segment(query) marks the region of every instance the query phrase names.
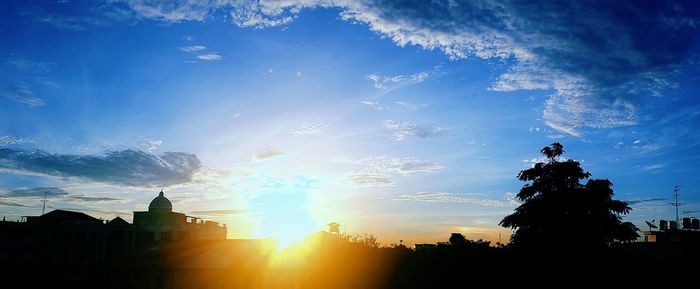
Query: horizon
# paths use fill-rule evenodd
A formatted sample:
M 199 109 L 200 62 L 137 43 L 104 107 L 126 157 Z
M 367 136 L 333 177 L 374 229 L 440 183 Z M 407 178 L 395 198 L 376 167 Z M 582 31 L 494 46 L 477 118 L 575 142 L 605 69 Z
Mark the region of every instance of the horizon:
M 540 149 L 556 141 L 564 144 L 565 158 L 578 160 L 593 179 L 610 179 L 616 198 L 628 202 L 633 210 L 623 218 L 645 231 L 647 220 L 675 219 L 673 187 L 680 187 L 680 217 L 700 214 L 697 169 L 700 165 L 700 104 L 698 100 L 698 7 L 694 2 L 625 4 L 551 2 L 547 7 L 506 2 L 499 6 L 486 3 L 361 2 L 333 3 L 324 1 L 171 3 L 140 1 L 62 1 L 50 2 L 5 1 L 0 4 L 0 68 L 0 215 L 12 220 L 41 213 L 44 192 L 49 192 L 46 208 L 74 210 L 108 220 L 118 216 L 130 222 L 132 211 L 143 211 L 162 189 L 177 211 L 228 225 L 228 238 L 270 238 L 297 240 L 336 221 L 349 233 L 374 234 L 382 244 L 443 242 L 452 232 L 497 243 L 500 233 L 505 243 L 511 231 L 497 224 L 520 204 L 513 198 L 524 184 L 516 179 L 519 172 L 542 160 Z

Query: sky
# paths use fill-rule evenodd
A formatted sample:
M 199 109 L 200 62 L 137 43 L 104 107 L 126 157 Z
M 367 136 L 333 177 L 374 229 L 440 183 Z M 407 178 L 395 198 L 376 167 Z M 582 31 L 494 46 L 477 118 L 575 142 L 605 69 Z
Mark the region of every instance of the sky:
M 227 224 L 230 238 L 299 238 L 337 221 L 345 233 L 375 234 L 383 244 L 445 241 L 453 231 L 470 238 L 507 241 L 510 232 L 497 224 L 519 204 L 514 197 L 524 184 L 516 179 L 519 172 L 542 160 L 538 150 L 556 141 L 564 144 L 566 158 L 578 160 L 593 177 L 612 180 L 616 198 L 629 202 L 633 210 L 625 219 L 646 230 L 645 220 L 674 219 L 673 187 L 680 184 L 681 216 L 700 216 L 698 168 L 700 164 L 700 72 L 700 5 L 693 1 L 551 1 L 389 1 L 160 1 L 136 0 L 76 1 L 0 1 L 0 214 L 10 220 L 41 214 L 44 192 L 48 192 L 46 208 L 82 211 L 105 220 L 120 216 L 130 221 L 133 211 L 144 210 L 161 189 L 173 203 L 174 210 Z

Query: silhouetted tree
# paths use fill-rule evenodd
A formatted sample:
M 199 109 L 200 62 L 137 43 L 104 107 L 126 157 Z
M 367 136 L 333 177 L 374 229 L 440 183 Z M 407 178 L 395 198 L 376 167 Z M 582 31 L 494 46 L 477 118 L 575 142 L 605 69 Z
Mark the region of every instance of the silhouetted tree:
M 463 234 L 459 233 L 452 233 L 450 238 L 449 239 L 450 244 L 454 246 L 460 246 L 466 244 L 467 241 Z
M 517 195 L 517 199 L 523 203 L 512 214 L 507 216 L 500 222 L 501 226 L 516 230 L 511 237 L 511 243 L 514 247 L 541 248 L 549 248 L 567 246 L 582 248 L 605 247 L 616 241 L 628 241 L 637 238 L 637 229 L 633 224 L 621 221 L 621 215 L 627 214 L 631 209 L 626 202 L 611 199 L 613 195 L 612 184 L 608 179 L 589 179 L 590 173 L 583 170 L 579 162 L 572 160 L 561 160 L 560 156 L 565 152 L 561 143 L 554 143 L 542 149 L 541 153 L 548 159 L 544 162 L 538 162 L 532 168 L 521 171 L 518 176 L 519 180 L 527 182 Z M 584 185 L 580 182 L 588 179 Z

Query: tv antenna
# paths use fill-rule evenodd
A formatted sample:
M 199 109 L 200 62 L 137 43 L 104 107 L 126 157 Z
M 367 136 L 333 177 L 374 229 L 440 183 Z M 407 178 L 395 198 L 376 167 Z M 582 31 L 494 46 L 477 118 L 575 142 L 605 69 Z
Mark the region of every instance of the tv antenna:
M 685 204 L 686 203 L 680 203 L 679 201 L 679 197 L 680 185 L 676 185 L 674 188 L 675 203 L 670 203 L 670 204 L 675 207 L 676 215 L 676 224 L 679 224 L 680 219 L 679 218 L 679 207 Z

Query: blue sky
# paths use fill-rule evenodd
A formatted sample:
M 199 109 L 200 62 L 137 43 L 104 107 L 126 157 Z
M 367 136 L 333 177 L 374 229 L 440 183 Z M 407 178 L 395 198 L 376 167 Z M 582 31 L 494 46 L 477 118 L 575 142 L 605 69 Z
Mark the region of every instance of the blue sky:
M 496 223 L 519 204 L 512 199 L 522 185 L 515 177 L 539 159 L 538 150 L 556 140 L 595 177 L 612 180 L 617 198 L 631 202 L 633 211 L 627 218 L 642 228 L 643 220 L 674 218 L 670 203 L 674 185 L 681 185 L 682 211 L 700 210 L 697 169 L 700 164 L 700 104 L 697 100 L 699 8 L 693 1 L 673 3 L 605 2 L 529 4 L 511 0 L 496 4 L 467 1 L 153 1 L 111 1 L 2 1 L 0 14 L 0 214 L 11 219 L 40 213 L 43 191 L 50 191 L 47 207 L 80 210 L 106 219 L 121 216 L 131 220 L 131 211 L 144 209 L 161 188 L 173 202 L 176 210 L 228 223 L 231 238 L 297 236 L 321 229 L 332 220 L 344 225 L 350 233 L 373 233 L 387 244 L 403 239 L 410 243 L 443 240 L 453 231 L 496 241 L 499 233 L 508 236 Z

